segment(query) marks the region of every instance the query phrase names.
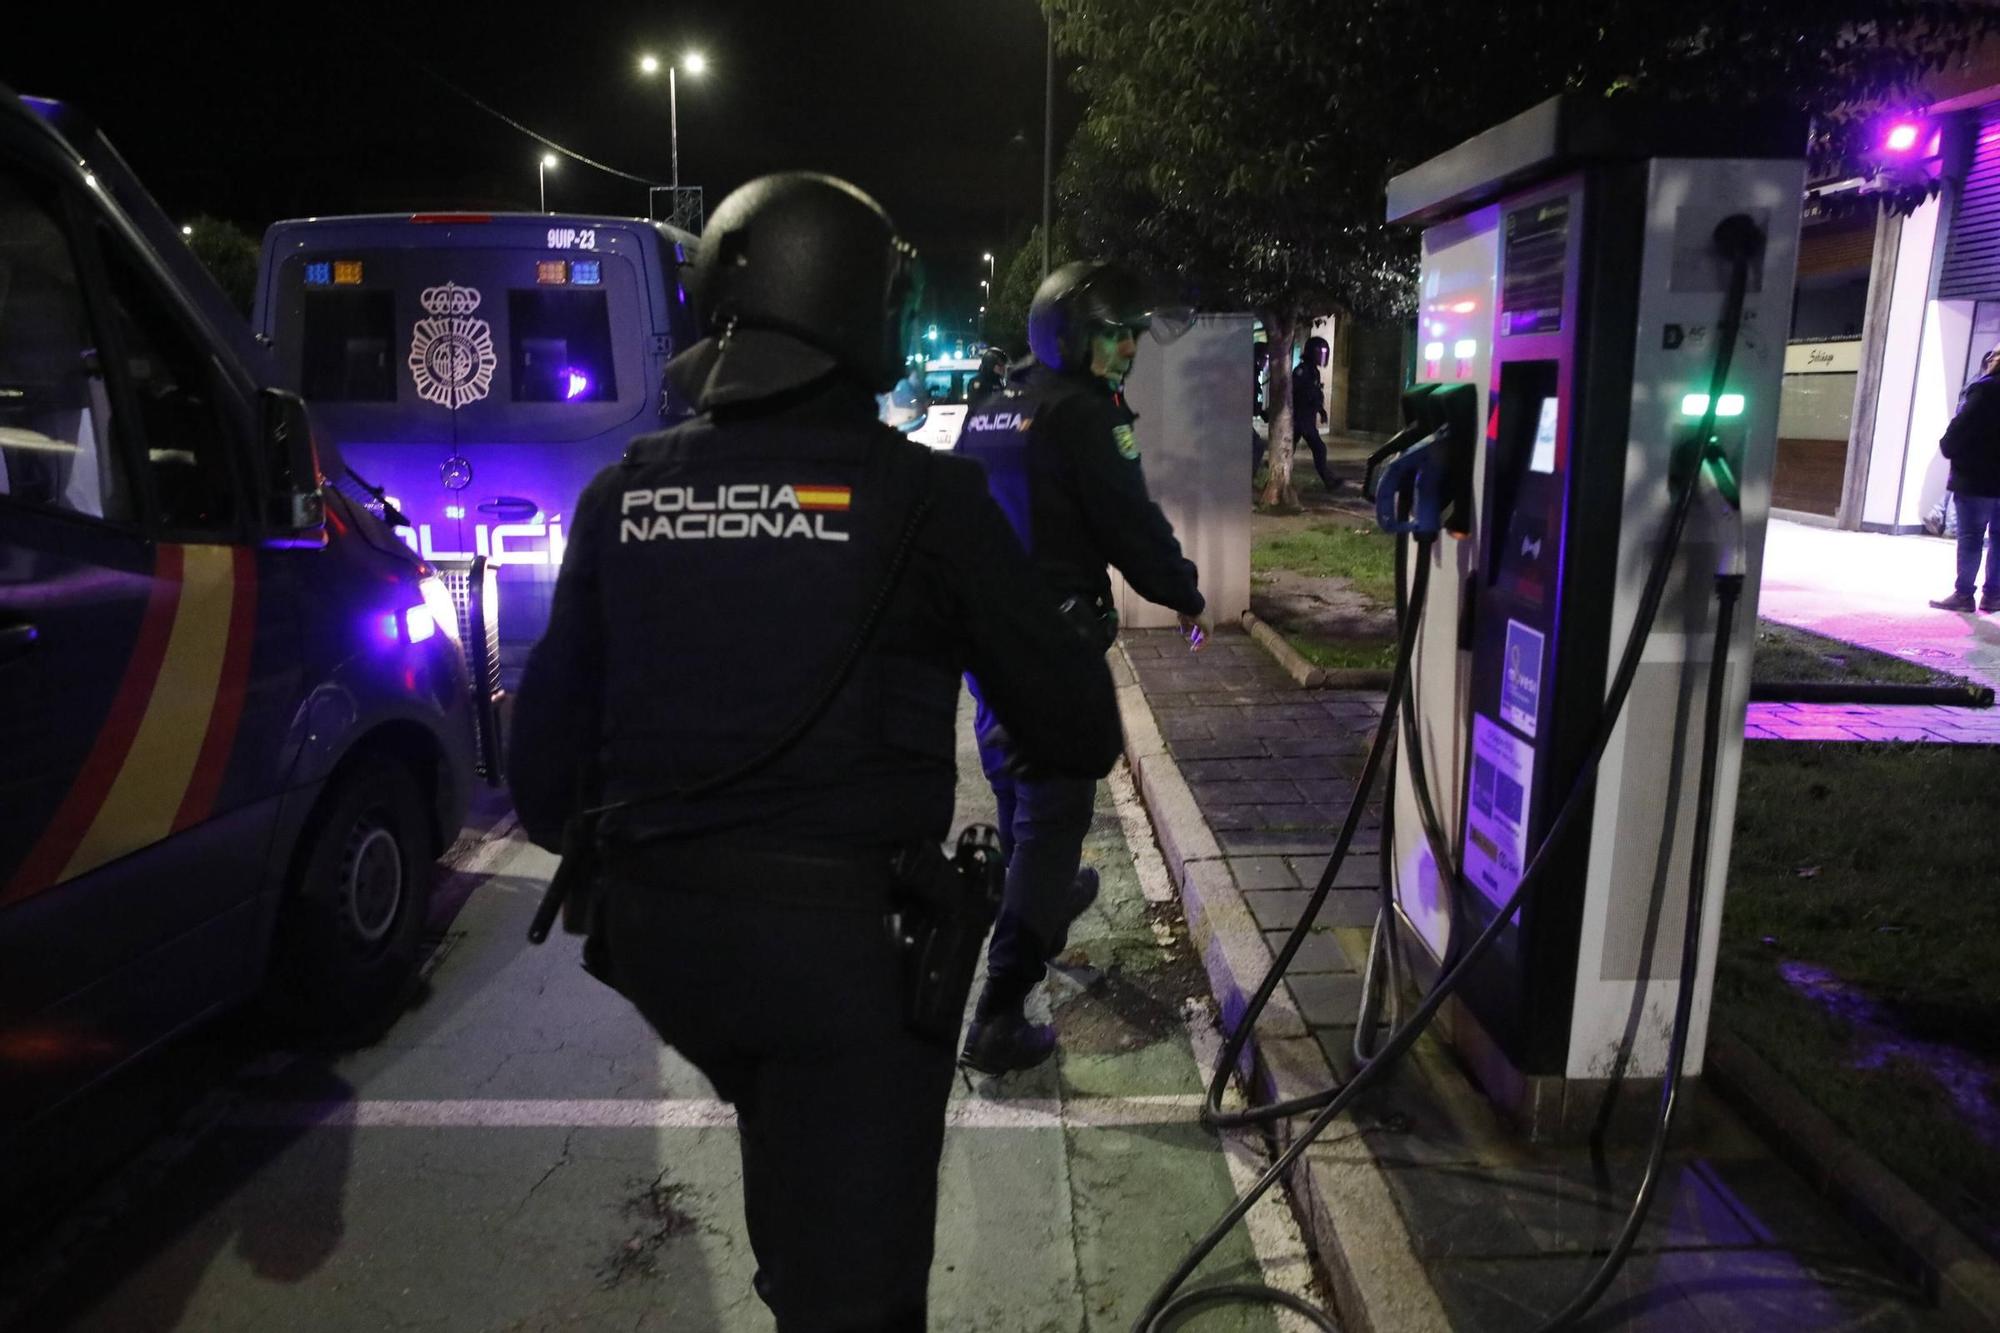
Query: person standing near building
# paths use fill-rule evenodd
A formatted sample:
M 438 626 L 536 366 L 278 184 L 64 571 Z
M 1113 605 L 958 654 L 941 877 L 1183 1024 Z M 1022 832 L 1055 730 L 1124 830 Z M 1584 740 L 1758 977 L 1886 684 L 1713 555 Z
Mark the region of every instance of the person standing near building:
M 1940 451 L 1950 464 L 1949 487 L 1957 520 L 1957 563 L 1955 585 L 1951 595 L 1930 601 L 1932 607 L 1951 611 L 1992 613 L 2000 610 L 2000 530 L 2000 346 L 1983 357 L 1980 375 L 1966 386 L 1957 411 L 1940 441 Z M 1974 593 L 1984 552 L 1985 576 L 1982 593 L 1975 603 Z
M 1154 324 L 1157 305 L 1149 284 L 1122 264 L 1085 261 L 1062 266 L 1043 281 L 1031 304 L 1028 322 L 1033 365 L 968 414 L 955 450 L 984 464 L 989 486 L 1045 579 L 1046 595 L 1096 653 L 1107 651 L 1118 630 L 1106 565 L 1115 566 L 1139 595 L 1178 612 L 1183 630 L 1197 649 L 1207 638 L 1196 568 L 1182 554 L 1170 524 L 1146 491 L 1134 415 L 1121 393 L 1136 354 L 1136 337 Z M 1096 896 L 1097 872 L 1080 866 L 1081 848 L 1093 815 L 1096 782 L 1043 771 L 1021 749 L 1002 715 L 988 707 L 988 682 L 973 672 L 982 766 L 996 794 L 1001 842 L 1008 857 L 1005 895 L 988 953 L 988 980 L 975 1009 L 960 1063 L 989 1075 L 1031 1067 L 1050 1057 L 1057 1043 L 1053 1026 L 1028 1023 L 1024 1003 L 1066 941 L 1068 927 Z
M 701 415 L 671 431 L 638 437 L 579 499 L 547 630 L 528 660 L 513 712 L 508 781 L 529 838 L 553 851 L 581 805 L 600 811 L 601 903 L 585 956 L 736 1109 L 755 1285 L 783 1333 L 923 1333 L 939 1162 L 964 983 L 933 1008 L 953 1030 L 939 1037 L 918 1022 L 893 922 L 912 914 L 905 867 L 945 837 L 954 806 L 956 701 L 963 672 L 982 681 L 982 701 L 1026 764 L 1058 781 L 1093 783 L 1121 749 L 1115 702 L 1104 658 L 1065 624 L 975 467 L 911 443 L 877 421 L 874 397 L 897 379 L 919 290 L 916 256 L 879 206 L 851 184 L 798 172 L 751 181 L 719 205 L 701 239 L 692 290 L 708 336 L 669 364 Z
M 1293 409 L 1297 434 L 1305 440 L 1312 453 L 1315 469 L 1328 493 L 1338 490 L 1342 481 L 1330 473 L 1327 458 L 1327 447 L 1318 430 L 1318 424 L 1329 421 L 1321 372 L 1330 361 L 1330 348 L 1326 339 L 1315 335 L 1306 339 L 1300 360 L 1291 372 Z

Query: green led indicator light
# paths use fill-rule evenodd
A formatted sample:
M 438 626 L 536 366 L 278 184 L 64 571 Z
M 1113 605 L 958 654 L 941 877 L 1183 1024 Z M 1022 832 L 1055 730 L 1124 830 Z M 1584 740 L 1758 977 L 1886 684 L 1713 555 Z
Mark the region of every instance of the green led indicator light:
M 1721 418 L 1742 416 L 1746 406 L 1744 395 L 1733 393 L 1726 393 L 1718 397 L 1715 416 Z M 1706 414 L 1709 403 L 1709 395 L 1701 393 L 1684 394 L 1681 406 L 1682 416 L 1698 418 Z

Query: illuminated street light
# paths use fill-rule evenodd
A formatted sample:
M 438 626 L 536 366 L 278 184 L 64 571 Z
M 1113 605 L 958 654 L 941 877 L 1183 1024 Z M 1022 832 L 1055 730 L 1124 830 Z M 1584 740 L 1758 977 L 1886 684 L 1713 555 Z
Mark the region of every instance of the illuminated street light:
M 542 213 L 547 213 L 545 177 L 546 171 L 555 168 L 559 165 L 559 161 L 554 154 L 544 153 L 538 161 L 538 187 L 541 209 Z
M 704 73 L 708 67 L 706 56 L 696 52 L 688 52 L 678 62 L 666 66 L 669 77 L 670 121 L 670 136 L 672 147 L 672 185 L 676 193 L 676 206 L 678 209 L 679 174 L 678 167 L 677 98 L 677 72 L 682 69 L 694 76 Z M 649 76 L 657 74 L 662 63 L 652 54 L 643 54 L 639 63 L 640 72 Z
M 184 237 L 191 237 L 195 231 L 192 225 L 182 225 L 181 232 Z

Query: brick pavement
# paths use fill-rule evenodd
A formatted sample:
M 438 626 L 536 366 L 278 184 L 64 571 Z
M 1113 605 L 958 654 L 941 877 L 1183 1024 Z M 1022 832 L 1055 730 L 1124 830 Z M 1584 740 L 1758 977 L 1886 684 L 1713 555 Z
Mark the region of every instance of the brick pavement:
M 1585 1149 L 1540 1149 L 1517 1141 L 1428 1037 L 1360 1109 L 1352 1131 L 1313 1148 L 1304 1180 L 1291 1187 L 1351 1316 L 1362 1306 L 1374 1327 L 1532 1328 L 1576 1288 L 1622 1218 L 1638 1175 L 1634 1151 L 1612 1150 L 1608 1188 Z M 1302 910 L 1337 832 L 1383 701 L 1379 694 L 1301 690 L 1248 636 L 1225 630 L 1197 657 L 1171 631 L 1128 632 L 1119 649 L 1145 702 L 1126 719 L 1135 765 L 1225 1013 L 1236 1012 Z M 1670 1329 L 1918 1329 L 1936 1326 L 1933 1309 L 1724 1107 L 1703 1098 L 1699 1141 L 1678 1151 L 1634 1256 L 1587 1327 Z M 1350 857 L 1258 1035 L 1262 1066 L 1288 1094 L 1353 1066 L 1351 1050 L 1378 875 L 1379 805 L 1371 809 Z M 1820 708 L 1782 705 L 1791 711 L 1759 725 L 1775 734 L 1822 731 L 1858 741 L 1865 719 Z M 1425 1319 L 1382 1312 L 1424 1284 Z M 1141 735 L 1155 724 L 1165 753 Z M 1295 1041 L 1299 1021 L 1314 1040 Z

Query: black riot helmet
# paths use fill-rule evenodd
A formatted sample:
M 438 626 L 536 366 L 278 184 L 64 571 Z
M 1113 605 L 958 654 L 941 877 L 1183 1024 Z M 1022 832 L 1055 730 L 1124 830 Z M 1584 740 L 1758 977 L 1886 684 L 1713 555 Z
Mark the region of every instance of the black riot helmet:
M 1307 339 L 1303 347 L 1301 358 L 1302 363 L 1320 367 L 1326 367 L 1330 361 L 1330 346 L 1325 338 L 1315 335 Z
M 1111 327 L 1129 328 L 1135 335 L 1152 329 L 1160 342 L 1172 341 L 1192 324 L 1191 314 L 1183 307 L 1167 307 L 1153 284 L 1129 267 L 1112 261 L 1076 261 L 1056 269 L 1042 282 L 1031 303 L 1028 319 L 1029 342 L 1036 359 L 1048 368 L 1067 373 L 1087 372 L 1091 361 L 1089 338 Z
M 916 250 L 899 236 L 890 217 L 872 198 L 851 184 L 827 175 L 797 172 L 764 176 L 735 190 L 716 208 L 701 236 L 693 281 L 693 297 L 705 334 L 706 358 L 699 368 L 704 406 L 754 400 L 805 384 L 839 367 L 875 394 L 887 390 L 903 374 L 909 327 L 922 291 Z

